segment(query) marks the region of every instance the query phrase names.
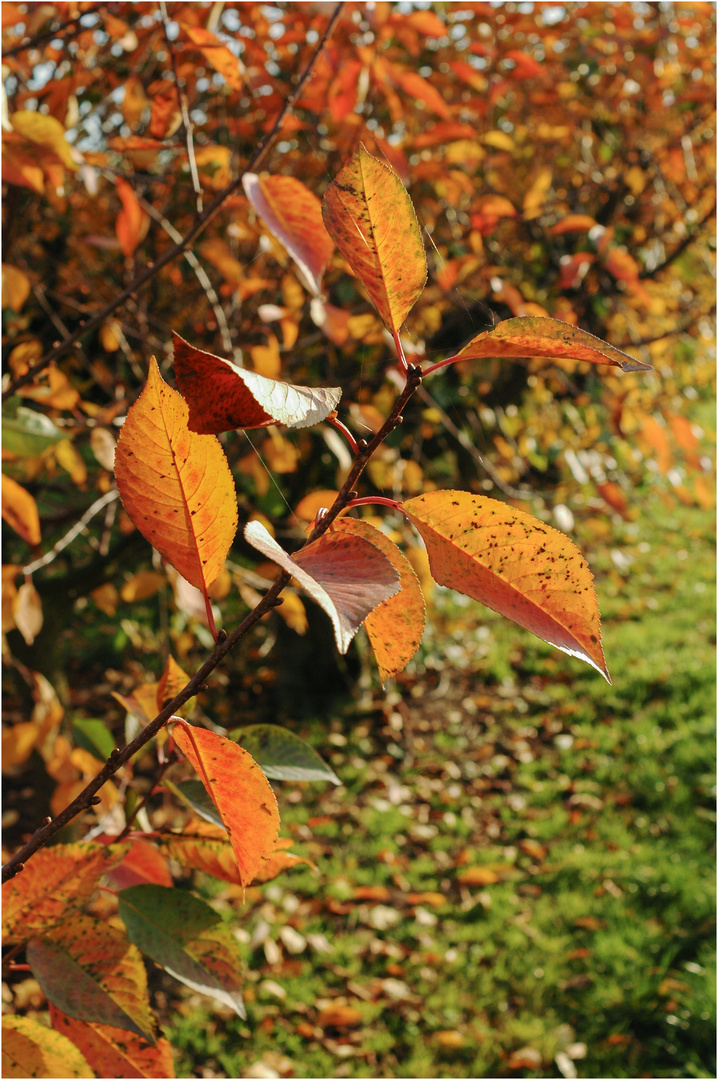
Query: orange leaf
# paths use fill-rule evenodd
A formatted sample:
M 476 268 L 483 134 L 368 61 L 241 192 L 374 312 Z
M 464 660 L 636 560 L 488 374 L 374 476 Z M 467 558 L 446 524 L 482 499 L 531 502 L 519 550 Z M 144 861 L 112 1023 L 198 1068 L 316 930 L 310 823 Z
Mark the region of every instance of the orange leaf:
M 155 1019 L 150 1009 L 145 966 L 139 949 L 129 941 L 126 934 L 107 923 L 83 914 L 77 914 L 40 937 L 34 937 L 27 945 L 27 960 L 46 997 L 62 1011 L 75 1019 L 105 1023 L 143 1037 L 154 1043 Z
M 319 295 L 322 273 L 334 250 L 334 245 L 324 225 L 320 201 L 301 181 L 291 176 L 275 176 L 248 173 L 243 176 L 244 190 L 253 206 L 271 232 L 280 240 L 298 267 L 309 288 L 315 295 Z
M 162 380 L 157 364 L 153 357 L 146 386 L 140 397 L 130 409 L 117 444 L 115 467 L 115 477 L 124 507 L 138 529 L 179 572 L 190 583 L 204 592 L 219 574 L 233 540 L 237 522 L 236 498 L 233 478 L 220 444 L 215 438 L 190 432 L 187 427 L 188 408 L 183 399 Z
M 2 1051 L 3 1061 L 2 1076 L 7 1077 L 47 1077 L 86 1078 L 94 1077 L 95 1073 L 78 1048 L 64 1035 L 27 1016 L 8 1015 L 2 1018 Z
M 260 768 L 249 754 L 234 742 L 205 729 L 178 723 L 173 728 L 174 739 L 199 776 L 215 805 L 230 838 L 240 873 L 240 882 L 244 888 L 249 885 L 275 847 L 279 828 L 279 814 L 275 797 L 269 782 Z
M 373 544 L 360 537 L 343 535 L 337 531 L 330 531 L 291 557 L 278 545 L 258 520 L 245 525 L 244 535 L 247 542 L 291 574 L 302 587 L 329 616 L 333 625 L 338 650 L 344 654 L 362 622 L 373 609 L 398 591 L 400 577 L 385 554 Z
M 59 844 L 38 851 L 26 865 L 22 873 L 3 886 L 3 933 L 5 944 L 21 943 L 77 912 L 86 904 L 96 887 L 98 879 L 122 859 L 128 850 L 127 845 L 105 846 L 85 842 L 74 844 Z
M 596 337 L 570 324 L 554 319 L 537 316 L 524 316 L 505 320 L 476 336 L 456 355 L 464 360 L 486 357 L 537 357 L 566 358 L 598 364 L 614 365 L 627 372 L 652 369 L 650 365 L 636 359 Z
M 495 883 L 500 880 L 499 876 L 494 870 L 489 867 L 483 866 L 472 866 L 460 872 L 457 876 L 457 880 L 462 884 L 470 886 L 482 886 Z
M 423 289 L 427 275 L 426 259 L 419 224 L 409 196 L 399 178 L 390 168 L 370 155 L 361 143 L 354 156 L 328 187 L 323 202 L 324 222 L 336 245 L 366 289 L 386 326 L 393 332 L 397 332 Z
M 319 1013 L 316 1020 L 317 1025 L 322 1028 L 333 1027 L 358 1027 L 362 1022 L 362 1015 L 357 1009 L 352 1006 L 344 1005 L 335 1005 L 322 1009 Z
M 363 537 L 385 554 L 400 576 L 399 592 L 383 602 L 368 615 L 364 624 L 376 658 L 382 683 L 388 678 L 402 671 L 418 649 L 425 628 L 425 604 L 418 578 L 409 562 L 395 544 L 378 529 L 365 521 L 352 518 L 344 518 L 334 523 L 333 530 Z
M 442 94 L 426 79 L 417 73 L 409 71 L 399 72 L 392 67 L 392 75 L 396 80 L 403 91 L 415 99 L 422 101 L 432 111 L 445 120 L 451 120 L 452 114 Z
M 550 227 L 549 232 L 553 235 L 561 235 L 568 232 L 586 232 L 593 228 L 598 223 L 591 216 L 583 214 L 569 214 Z
M 244 82 L 242 75 L 244 68 L 241 60 L 212 32 L 202 27 L 196 26 L 190 26 L 180 23 L 183 31 L 192 43 L 199 47 L 199 51 L 211 65 L 225 80 L 230 87 L 235 90 L 242 89 Z
M 173 879 L 166 858 L 150 840 L 136 839 L 120 864 L 112 869 L 108 875 L 115 888 L 119 890 L 139 884 L 153 884 L 172 887 Z
M 36 502 L 32 495 L 11 477 L 3 475 L 2 482 L 2 517 L 14 530 L 17 534 L 31 546 L 35 546 L 41 542 L 40 522 Z
M 341 396 L 341 388 L 309 388 L 275 380 L 236 366 L 229 361 L 193 347 L 173 332 L 175 374 L 178 386 L 188 402 L 190 430 L 204 434 L 215 434 L 237 428 L 254 428 L 280 424 L 298 428 L 307 427 L 321 422 L 334 410 Z
M 467 594 L 565 652 L 588 662 L 610 682 L 600 642 L 600 621 L 591 571 L 575 545 L 563 534 L 526 513 L 484 496 L 449 490 L 429 493 L 403 503 L 403 509 L 426 543 L 433 576 L 438 583 Z
M 141 207 L 138 198 L 130 184 L 120 177 L 116 177 L 115 182 L 118 195 L 122 204 L 122 208 L 117 218 L 115 228 L 122 252 L 126 257 L 130 257 L 146 234 L 149 224 L 149 217 Z
M 246 885 L 247 881 L 243 881 L 229 836 L 220 826 L 213 826 L 206 822 L 196 821 L 187 826 L 181 834 L 162 837 L 162 846 L 169 856 L 179 863 L 233 884 Z
M 190 679 L 170 654 L 167 661 L 163 674 L 157 687 L 157 706 L 159 710 L 179 692 Z
M 103 1024 L 74 1020 L 50 1004 L 50 1016 L 54 1031 L 66 1035 L 84 1056 L 97 1076 L 115 1076 L 144 1078 L 171 1078 L 175 1076 L 171 1045 L 165 1038 L 159 1038 L 154 1046 L 148 1044 L 145 1039 L 124 1030 Z
M 257 875 L 255 881 L 262 883 L 269 882 L 285 871 L 301 864 L 307 864 L 311 869 L 316 869 L 316 865 L 306 858 L 284 850 L 277 850 L 270 856 Z

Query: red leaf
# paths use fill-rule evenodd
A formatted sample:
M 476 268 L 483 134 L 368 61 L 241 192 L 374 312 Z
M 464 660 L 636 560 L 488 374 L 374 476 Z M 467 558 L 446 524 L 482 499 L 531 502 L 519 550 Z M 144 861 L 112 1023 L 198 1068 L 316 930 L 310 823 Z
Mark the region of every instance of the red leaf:
M 301 181 L 291 176 L 275 176 L 246 173 L 243 178 L 244 190 L 253 206 L 271 232 L 280 240 L 296 264 L 310 289 L 315 295 L 319 295 L 323 271 L 333 252 L 334 246 L 322 219 L 321 202 Z
M 53 1029 L 67 1036 L 70 1040 L 83 1054 L 97 1076 L 120 1076 L 126 1078 L 166 1078 L 175 1076 L 171 1045 L 165 1038 L 159 1038 L 154 1046 L 150 1045 L 143 1039 L 127 1031 L 107 1025 L 74 1020 L 51 1004 L 49 1008 Z
M 438 583 L 467 594 L 565 652 L 588 662 L 610 682 L 600 641 L 600 619 L 590 569 L 574 544 L 563 534 L 527 514 L 492 499 L 464 492 L 448 490 L 429 493 L 404 502 L 403 509 L 426 543 L 432 574 Z
M 295 428 L 307 427 L 321 422 L 334 410 L 341 396 L 341 388 L 309 388 L 271 379 L 235 365 L 229 361 L 193 347 L 173 331 L 175 373 L 178 386 L 189 406 L 189 430 L 203 434 L 215 434 L 239 428 L 256 428 L 279 424 Z
M 193 766 L 214 803 L 230 838 L 240 873 L 240 881 L 243 887 L 249 885 L 268 857 L 275 851 L 279 828 L 279 813 L 272 788 L 261 769 L 249 754 L 234 742 L 210 731 L 178 722 L 173 729 L 174 740 Z
M 244 529 L 246 541 L 291 574 L 310 596 L 329 616 L 333 624 L 336 642 L 340 653 L 346 653 L 350 643 L 362 622 L 373 609 L 398 591 L 399 575 L 386 556 L 373 544 L 357 536 L 347 536 L 335 531 L 329 532 L 291 557 L 277 544 L 260 522 L 252 520 Z
M 559 320 L 537 316 L 523 316 L 502 321 L 492 328 L 479 334 L 456 355 L 464 360 L 486 357 L 537 357 L 566 358 L 598 364 L 614 365 L 626 372 L 652 369 L 650 365 L 636 359 L 587 332 Z

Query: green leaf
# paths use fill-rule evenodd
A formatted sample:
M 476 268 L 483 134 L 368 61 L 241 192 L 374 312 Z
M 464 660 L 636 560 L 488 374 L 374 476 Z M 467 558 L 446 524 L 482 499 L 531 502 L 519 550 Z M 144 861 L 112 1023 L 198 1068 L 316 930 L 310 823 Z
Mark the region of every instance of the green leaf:
M 239 946 L 230 929 L 211 907 L 191 894 L 172 888 L 154 885 L 137 885 L 123 890 L 119 895 L 119 913 L 125 924 L 131 941 L 144 953 L 163 967 L 169 974 L 195 991 L 205 994 L 230 1007 L 243 1019 L 247 1017 L 241 995 L 241 972 L 242 960 Z
M 77 746 L 87 751 L 103 763 L 107 760 L 115 746 L 115 739 L 103 721 L 99 719 L 81 718 L 73 721 L 73 733 Z
M 339 786 L 341 782 L 332 769 L 306 741 L 287 729 L 272 724 L 258 724 L 236 729 L 229 733 L 229 737 L 239 742 L 244 749 L 248 751 L 269 779 L 292 781 L 327 781 Z
M 50 418 L 41 413 L 20 405 L 13 416 L 3 411 L 2 438 L 2 446 L 5 450 L 22 457 L 39 455 L 49 447 L 68 437 L 59 430 Z
M 209 822 L 224 828 L 224 824 L 214 804 L 200 780 L 187 780 L 176 784 L 169 780 L 163 780 L 163 786 L 171 792 L 200 817 Z

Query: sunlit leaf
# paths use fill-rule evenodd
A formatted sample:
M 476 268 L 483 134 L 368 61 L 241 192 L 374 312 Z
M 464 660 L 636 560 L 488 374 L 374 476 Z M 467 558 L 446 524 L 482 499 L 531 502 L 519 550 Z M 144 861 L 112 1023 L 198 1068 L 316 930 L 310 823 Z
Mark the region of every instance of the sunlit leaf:
M 85 842 L 74 844 L 60 844 L 38 850 L 22 872 L 3 886 L 3 939 L 6 944 L 21 943 L 38 934 L 45 933 L 49 928 L 83 908 L 96 888 L 99 878 L 122 859 L 128 850 L 127 845 L 105 846 Z
M 2 1017 L 2 1075 L 6 1078 L 21 1078 L 32 1077 L 55 1078 L 92 1078 L 96 1074 L 73 1041 L 60 1032 L 49 1029 L 45 1024 L 26 1016 L 7 1015 Z
M 82 1053 L 97 1076 L 152 1078 L 171 1078 L 175 1077 L 172 1049 L 167 1039 L 158 1038 L 155 1045 L 148 1044 L 146 1040 L 122 1029 L 103 1024 L 91 1023 L 75 1020 L 63 1013 L 51 1003 L 49 1010 L 54 1031 L 66 1036 Z
M 398 591 L 399 575 L 385 555 L 374 545 L 359 537 L 350 537 L 334 532 L 325 533 L 320 539 L 302 549 L 293 559 L 277 544 L 260 522 L 252 521 L 245 526 L 244 535 L 247 542 L 291 574 L 313 600 L 320 605 L 332 621 L 338 650 L 344 654 L 362 622 L 375 607 Z
M 123 254 L 128 257 L 132 255 L 147 232 L 149 221 L 149 217 L 140 205 L 138 198 L 130 184 L 120 177 L 116 177 L 115 182 L 118 195 L 122 204 L 122 208 L 116 220 L 116 232 Z
M 193 766 L 218 810 L 222 823 L 230 838 L 240 872 L 240 881 L 244 886 L 249 885 L 257 871 L 274 848 L 279 828 L 279 815 L 275 796 L 263 772 L 249 754 L 235 743 L 206 729 L 177 723 L 173 728 L 174 740 Z
M 242 76 L 244 66 L 242 62 L 217 35 L 203 27 L 180 23 L 183 32 L 198 49 L 209 63 L 224 79 L 233 90 L 241 90 L 245 82 Z
M 119 896 L 119 913 L 126 926 L 130 939 L 141 951 L 163 967 L 172 976 L 195 991 L 205 994 L 227 1006 L 244 1019 L 246 1015 L 241 995 L 241 977 L 242 959 L 240 949 L 231 929 L 209 905 L 187 892 L 154 885 L 139 885 L 122 891 Z
M 2 517 L 13 529 L 24 540 L 31 546 L 39 545 L 41 538 L 39 515 L 34 497 L 21 485 L 9 476 L 3 475 L 2 482 Z
M 537 316 L 524 316 L 505 320 L 478 335 L 459 351 L 456 356 L 464 360 L 486 357 L 511 358 L 541 357 L 573 359 L 597 364 L 614 365 L 627 372 L 652 369 L 650 365 L 636 359 L 587 332 L 563 321 Z
M 428 550 L 432 574 L 438 583 L 469 595 L 563 651 L 588 662 L 610 682 L 600 641 L 600 618 L 590 569 L 576 547 L 564 534 L 525 513 L 490 498 L 449 490 L 429 493 L 404 502 L 403 509 L 424 540 Z
M 61 441 L 65 436 L 53 422 L 51 418 L 35 410 L 20 405 L 12 413 L 4 408 L 2 420 L 2 443 L 3 449 L 19 456 L 31 456 L 40 454 L 49 447 Z
M 243 177 L 244 190 L 253 206 L 271 232 L 280 240 L 294 261 L 311 291 L 316 295 L 320 293 L 322 273 L 334 250 L 334 245 L 324 225 L 320 200 L 297 178 L 290 176 L 246 173 Z
M 52 151 L 60 160 L 65 167 L 73 171 L 77 169 L 78 165 L 74 158 L 70 144 L 66 141 L 65 130 L 60 122 L 54 117 L 35 110 L 23 110 L 13 113 L 10 119 L 13 129 L 32 142 L 40 145 Z
M 23 271 L 14 265 L 2 263 L 2 308 L 11 308 L 15 313 L 21 310 L 31 291 L 31 282 Z
M 323 216 L 328 232 L 365 288 L 388 329 L 397 332 L 423 289 L 427 275 L 426 259 L 419 224 L 410 198 L 399 177 L 386 165 L 374 158 L 361 143 L 354 156 L 328 187 L 323 200 Z
M 63 1012 L 75 1019 L 106 1024 L 133 1032 L 154 1043 L 155 1022 L 149 1004 L 146 972 L 140 953 L 124 934 L 107 923 L 84 915 L 76 915 L 43 936 L 33 938 L 27 945 L 27 957 L 32 971 L 46 997 Z
M 116 889 L 121 890 L 139 884 L 154 884 L 169 887 L 173 886 L 173 879 L 166 859 L 155 843 L 138 837 L 132 843 L 130 849 L 120 863 L 109 872 L 108 877 Z
M 394 543 L 379 530 L 367 522 L 353 518 L 342 518 L 334 523 L 335 530 L 361 536 L 377 546 L 387 557 L 400 575 L 400 589 L 396 594 L 383 602 L 369 614 L 364 624 L 378 664 L 381 682 L 401 672 L 418 649 L 425 627 L 425 602 L 418 579 L 410 563 Z
M 219 574 L 233 540 L 237 522 L 236 498 L 233 478 L 219 442 L 210 436 L 193 433 L 187 427 L 187 406 L 181 397 L 162 380 L 156 361 L 152 360 L 146 387 L 129 412 L 117 444 L 115 475 L 123 505 L 139 530 L 192 585 L 204 592 Z
M 273 780 L 300 781 L 328 781 L 337 785 L 341 783 L 334 772 L 309 743 L 288 729 L 274 724 L 256 724 L 230 731 L 230 736 L 238 741 L 260 766 L 267 777 Z
M 255 428 L 278 424 L 300 428 L 320 423 L 334 410 L 341 396 L 341 388 L 309 388 L 271 379 L 254 372 L 238 367 L 229 361 L 195 348 L 173 332 L 175 374 L 178 386 L 188 403 L 190 430 L 204 434 L 214 434 L 238 428 Z

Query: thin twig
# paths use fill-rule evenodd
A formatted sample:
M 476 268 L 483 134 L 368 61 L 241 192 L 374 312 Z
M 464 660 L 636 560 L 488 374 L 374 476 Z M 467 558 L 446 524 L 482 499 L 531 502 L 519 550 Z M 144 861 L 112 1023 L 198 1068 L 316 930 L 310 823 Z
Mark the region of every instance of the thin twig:
M 15 394 L 20 387 L 29 383 L 51 362 L 69 350 L 75 343 L 95 329 L 129 297 L 142 288 L 189 246 L 219 212 L 226 201 L 241 185 L 244 172 L 255 172 L 297 100 L 313 68 L 341 13 L 344 0 L 339 1 L 307 66 L 283 105 L 272 128 L 260 142 L 248 162 L 244 171 L 221 191 L 202 213 L 198 214 L 182 239 L 136 275 L 130 283 L 85 324 L 80 326 L 68 339 L 53 348 L 23 374 L 17 377 L 2 393 L 3 401 Z
M 694 228 L 663 261 L 650 270 L 645 270 L 639 273 L 639 279 L 644 280 L 654 278 L 667 267 L 685 251 L 700 235 L 702 228 L 716 212 L 716 201 L 713 206 L 701 219 Z
M 219 329 L 222 341 L 222 346 L 228 353 L 233 354 L 234 350 L 230 329 L 223 308 L 211 281 L 204 268 L 192 250 L 186 250 L 184 254 L 185 259 L 192 268 L 213 310 Z M 139 197 L 140 206 L 159 224 L 175 243 L 181 242 L 182 238 L 178 230 L 150 203 L 143 198 Z
M 24 574 L 31 574 L 37 570 L 51 563 L 85 528 L 91 519 L 105 507 L 117 499 L 119 494 L 117 488 L 113 488 L 93 503 L 74 526 L 42 557 L 21 568 Z
M 170 59 L 178 102 L 184 126 L 190 172 L 196 199 L 197 212 L 201 214 L 203 209 L 203 191 L 200 183 L 194 150 L 193 132 L 194 126 L 190 118 L 187 97 L 181 89 L 176 60 L 174 44 L 169 35 L 169 16 L 167 10 L 166 0 L 160 0 L 160 9 L 165 35 L 165 41 L 170 55 Z

